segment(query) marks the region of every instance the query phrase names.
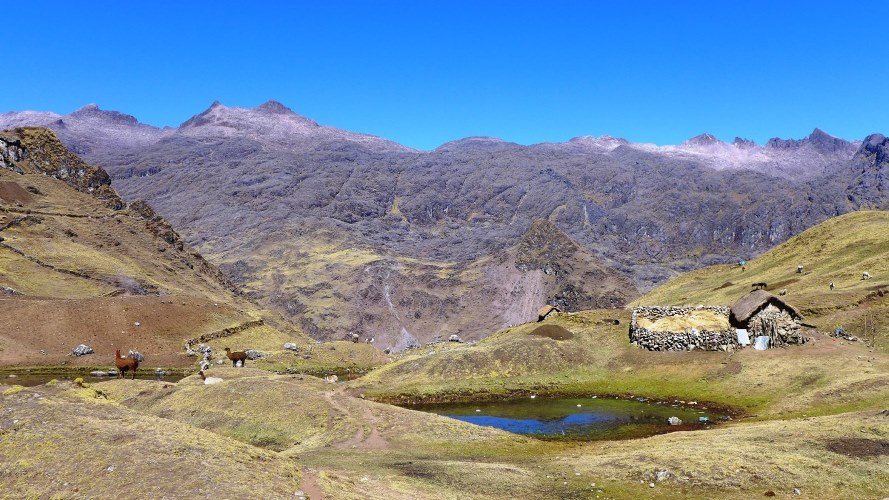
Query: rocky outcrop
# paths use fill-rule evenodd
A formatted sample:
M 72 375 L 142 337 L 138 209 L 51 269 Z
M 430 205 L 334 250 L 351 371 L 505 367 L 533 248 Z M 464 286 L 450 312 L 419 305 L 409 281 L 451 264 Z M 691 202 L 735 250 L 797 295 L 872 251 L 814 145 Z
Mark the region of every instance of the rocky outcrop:
M 232 291 L 236 291 L 237 287 L 232 283 L 230 279 L 215 266 L 206 261 L 203 256 L 196 252 L 188 250 L 180 235 L 176 232 L 168 221 L 158 214 L 154 210 L 145 200 L 136 200 L 127 207 L 131 213 L 145 220 L 147 229 L 156 236 L 180 252 L 187 252 L 187 257 L 184 262 L 191 269 L 195 268 L 203 274 L 208 275 Z
M 4 168 L 20 174 L 24 173 L 17 163 L 26 159 L 27 151 L 23 148 L 20 138 L 0 135 L 0 168 Z
M 766 144 L 766 148 L 788 150 L 801 148 L 807 146 L 821 153 L 832 153 L 844 150 L 852 147 L 852 143 L 839 138 L 834 137 L 817 128 L 807 137 L 799 140 L 774 138 L 768 140 Z
M 571 311 L 584 309 L 621 307 L 638 295 L 634 284 L 624 276 L 603 264 L 601 260 L 591 254 L 550 221 L 540 219 L 533 222 L 514 249 L 516 268 L 523 272 L 542 271 L 546 295 L 545 302 L 558 306 L 562 310 Z
M 873 134 L 865 139 L 852 161 L 850 170 L 853 177 L 848 189 L 850 200 L 862 207 L 884 209 L 889 208 L 889 139 L 881 134 Z
M 0 139 L 0 165 L 20 173 L 26 172 L 43 174 L 63 181 L 79 191 L 89 193 L 105 202 L 108 207 L 117 210 L 123 209 L 125 205 L 111 185 L 111 178 L 104 169 L 87 164 L 80 157 L 68 150 L 51 130 L 44 128 L 19 128 Z

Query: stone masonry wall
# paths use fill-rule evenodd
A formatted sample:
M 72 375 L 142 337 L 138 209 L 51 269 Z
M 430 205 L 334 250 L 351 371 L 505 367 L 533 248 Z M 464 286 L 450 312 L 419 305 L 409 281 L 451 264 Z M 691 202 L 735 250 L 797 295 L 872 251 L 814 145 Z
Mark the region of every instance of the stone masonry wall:
M 697 349 L 704 350 L 730 350 L 737 346 L 737 338 L 735 329 L 729 328 L 722 330 L 700 330 L 692 328 L 682 331 L 655 331 L 644 328 L 639 325 L 638 318 L 644 318 L 654 321 L 662 318 L 676 316 L 686 316 L 697 310 L 707 310 L 726 318 L 727 324 L 730 311 L 728 307 L 722 306 L 670 307 L 644 306 L 634 308 L 630 324 L 629 337 L 631 343 L 648 350 L 657 351 L 689 351 Z

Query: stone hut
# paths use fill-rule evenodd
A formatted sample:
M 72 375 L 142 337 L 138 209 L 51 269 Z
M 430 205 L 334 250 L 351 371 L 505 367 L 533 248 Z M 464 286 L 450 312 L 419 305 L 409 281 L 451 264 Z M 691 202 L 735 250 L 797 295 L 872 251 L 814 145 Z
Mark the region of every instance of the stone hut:
M 800 323 L 802 316 L 796 309 L 777 297 L 764 290 L 754 290 L 735 302 L 731 307 L 730 321 L 733 327 L 746 329 L 751 339 L 760 336 L 769 336 L 769 346 L 775 346 L 790 344 L 802 344 L 807 340 L 801 333 Z
M 554 313 L 559 313 L 563 311 L 559 307 L 551 305 L 545 305 L 538 310 L 538 322 L 544 321 L 548 316 Z

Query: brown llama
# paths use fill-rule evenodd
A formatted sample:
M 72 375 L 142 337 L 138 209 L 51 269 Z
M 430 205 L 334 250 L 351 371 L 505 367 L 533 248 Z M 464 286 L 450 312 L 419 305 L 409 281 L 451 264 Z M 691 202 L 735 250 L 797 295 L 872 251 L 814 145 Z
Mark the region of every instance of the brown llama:
M 231 351 L 229 347 L 225 347 L 224 350 L 227 356 L 232 362 L 233 367 L 237 367 L 237 362 L 240 361 L 242 368 L 246 366 L 247 355 L 246 352 L 240 351 Z
M 118 370 L 118 377 L 123 378 L 127 371 L 132 371 L 132 378 L 134 381 L 136 372 L 139 365 L 139 361 L 133 358 L 121 356 L 121 350 L 116 350 L 115 364 Z

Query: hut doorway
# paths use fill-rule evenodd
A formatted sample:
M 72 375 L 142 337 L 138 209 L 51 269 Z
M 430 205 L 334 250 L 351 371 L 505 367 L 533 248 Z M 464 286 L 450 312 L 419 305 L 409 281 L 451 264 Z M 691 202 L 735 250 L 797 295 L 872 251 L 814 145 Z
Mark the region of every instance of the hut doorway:
M 784 339 L 779 339 L 778 326 L 777 320 L 774 318 L 760 318 L 761 324 L 761 335 L 768 336 L 769 338 L 769 345 L 779 345 L 779 341 Z

